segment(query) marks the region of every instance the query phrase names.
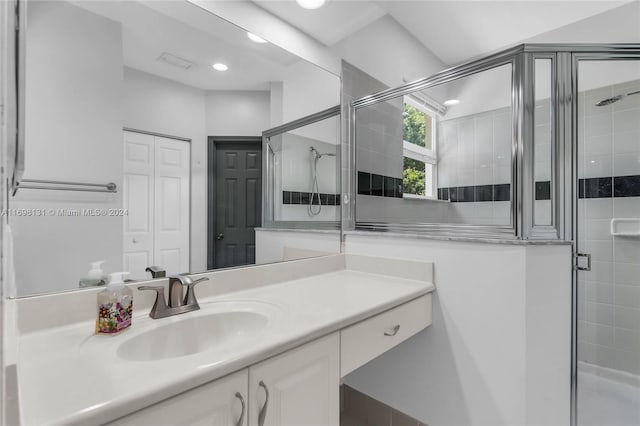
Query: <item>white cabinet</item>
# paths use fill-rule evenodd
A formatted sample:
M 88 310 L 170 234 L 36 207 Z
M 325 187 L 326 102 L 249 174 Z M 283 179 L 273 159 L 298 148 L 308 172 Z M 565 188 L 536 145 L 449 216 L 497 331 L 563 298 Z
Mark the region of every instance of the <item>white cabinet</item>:
M 249 406 L 247 396 L 248 374 L 246 369 L 204 385 L 136 412 L 109 424 L 109 426 L 239 426 L 246 426 Z
M 249 368 L 249 391 L 250 399 L 249 426 L 331 426 L 339 424 L 339 332 L 330 335 L 255 365 Z
M 341 330 L 341 376 L 343 377 L 385 352 L 429 326 L 432 322 L 432 294 L 427 294 L 411 301 Z
M 246 369 L 153 405 L 110 423 L 109 426 L 245 426 L 337 426 L 339 421 L 339 332 L 330 335 L 266 360 Z
M 161 402 L 115 421 L 110 426 L 196 426 L 339 426 L 339 394 L 340 378 L 420 331 L 431 324 L 431 295 L 428 294 L 326 336 L 253 365 L 246 369 Z

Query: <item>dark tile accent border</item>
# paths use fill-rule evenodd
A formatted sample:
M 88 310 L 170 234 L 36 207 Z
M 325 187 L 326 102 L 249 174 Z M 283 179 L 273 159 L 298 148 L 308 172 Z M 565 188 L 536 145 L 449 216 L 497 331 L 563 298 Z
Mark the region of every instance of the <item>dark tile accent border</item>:
M 622 176 L 614 177 L 614 197 L 636 197 L 640 196 L 640 175 L 633 175 L 631 176 Z
M 311 193 L 305 192 L 283 191 L 283 204 L 288 205 L 308 205 L 311 199 Z M 319 198 L 315 194 L 313 200 L 313 204 L 316 205 L 321 204 L 327 206 L 335 206 L 339 205 L 340 195 L 338 194 L 329 194 L 321 193 Z
M 609 198 L 613 196 L 613 177 L 608 177 L 604 178 L 597 178 L 579 179 L 579 194 L 580 198 Z
M 625 176 L 603 177 L 579 179 L 579 198 L 583 199 L 598 198 L 625 197 L 640 197 L 640 175 L 629 175 Z
M 380 175 L 372 174 L 371 177 L 371 194 L 369 195 L 378 196 L 384 196 L 384 176 Z
M 499 184 L 497 185 L 490 185 L 468 186 L 458 187 L 438 188 L 438 200 L 448 200 L 452 202 L 475 202 L 498 201 L 510 201 L 510 184 Z
M 550 186 L 551 181 L 541 181 L 535 183 L 535 200 L 549 200 L 551 199 L 550 194 L 551 187 Z
M 358 171 L 357 176 L 358 180 L 357 185 L 359 195 L 366 195 L 396 198 L 402 198 L 403 192 L 403 182 L 402 178 L 398 178 L 380 175 L 366 172 Z
M 357 193 L 364 195 L 371 195 L 371 174 L 359 171 L 358 170 L 357 178 L 357 182 L 358 188 Z
M 624 176 L 579 179 L 579 198 L 640 197 L 640 175 Z M 511 184 L 504 184 L 437 188 L 437 195 L 439 200 L 447 200 L 454 202 L 511 201 Z M 358 171 L 358 194 L 402 198 L 402 179 L 373 174 Z M 551 200 L 551 181 L 540 181 L 535 183 L 535 200 Z M 393 191 L 388 186 L 394 185 Z

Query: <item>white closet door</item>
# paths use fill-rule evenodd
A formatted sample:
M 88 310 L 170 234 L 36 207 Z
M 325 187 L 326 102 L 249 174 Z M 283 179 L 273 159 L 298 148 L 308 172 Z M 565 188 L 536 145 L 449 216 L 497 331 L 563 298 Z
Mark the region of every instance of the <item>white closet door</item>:
M 164 267 L 168 274 L 180 273 L 189 271 L 189 232 L 190 196 L 189 192 L 190 182 L 190 147 L 188 142 L 159 137 L 155 137 L 155 214 L 154 227 L 155 241 L 154 254 L 155 264 Z
M 153 136 L 131 132 L 124 132 L 124 168 L 123 191 L 123 207 L 128 210 L 128 214 L 124 218 L 124 246 L 123 251 L 124 255 L 123 270 L 131 272 L 129 279 L 146 279 L 145 267 L 153 265 L 154 247 L 154 180 L 155 144 Z

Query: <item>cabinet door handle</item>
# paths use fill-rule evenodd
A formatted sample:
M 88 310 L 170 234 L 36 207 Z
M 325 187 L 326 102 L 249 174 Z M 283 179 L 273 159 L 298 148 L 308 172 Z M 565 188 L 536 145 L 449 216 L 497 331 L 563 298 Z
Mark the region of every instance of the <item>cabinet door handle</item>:
M 235 397 L 239 399 L 241 403 L 241 414 L 236 426 L 243 426 L 244 423 L 245 409 L 246 408 L 244 399 L 241 394 L 240 392 L 235 392 Z
M 268 404 L 269 400 L 269 392 L 267 387 L 265 383 L 261 380 L 258 385 L 263 388 L 264 388 L 265 394 L 266 395 L 265 402 L 263 406 L 260 410 L 258 420 L 258 426 L 264 426 L 264 422 L 266 417 Z
M 396 325 L 389 331 L 383 333 L 386 336 L 395 336 L 398 332 L 400 328 L 400 324 Z

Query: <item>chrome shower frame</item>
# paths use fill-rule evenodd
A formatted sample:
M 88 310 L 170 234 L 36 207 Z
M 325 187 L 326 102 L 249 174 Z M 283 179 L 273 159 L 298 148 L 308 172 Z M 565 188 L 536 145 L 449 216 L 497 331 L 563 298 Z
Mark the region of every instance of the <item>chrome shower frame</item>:
M 315 229 L 326 230 L 340 230 L 340 221 L 280 221 L 274 219 L 275 211 L 275 203 L 280 195 L 275 193 L 274 187 L 275 183 L 273 174 L 274 170 L 273 158 L 275 153 L 270 144 L 270 138 L 282 135 L 293 130 L 301 128 L 333 117 L 340 116 L 340 106 L 338 105 L 330 108 L 271 129 L 265 130 L 262 134 L 262 150 L 263 158 L 262 181 L 262 226 L 266 228 L 272 228 L 303 230 Z
M 640 60 L 640 43 L 627 44 L 524 44 L 448 69 L 429 77 L 369 95 L 343 105 L 343 158 L 349 160 L 342 168 L 343 215 L 342 222 L 342 244 L 344 248 L 346 235 L 360 231 L 375 231 L 403 233 L 441 239 L 473 241 L 510 242 L 520 240 L 522 244 L 534 243 L 538 244 L 571 243 L 575 257 L 578 225 L 577 209 L 578 197 L 578 139 L 577 117 L 578 65 L 581 60 Z M 512 145 L 511 226 L 485 226 L 430 223 L 408 224 L 386 222 L 366 223 L 356 222 L 356 112 L 362 108 L 478 73 L 505 64 L 512 64 Z M 552 153 L 551 190 L 552 218 L 551 225 L 538 225 L 534 223 L 535 194 L 534 157 L 535 59 L 551 59 L 551 129 Z M 573 258 L 571 330 L 571 426 L 577 426 L 577 313 L 578 303 L 577 272 Z

